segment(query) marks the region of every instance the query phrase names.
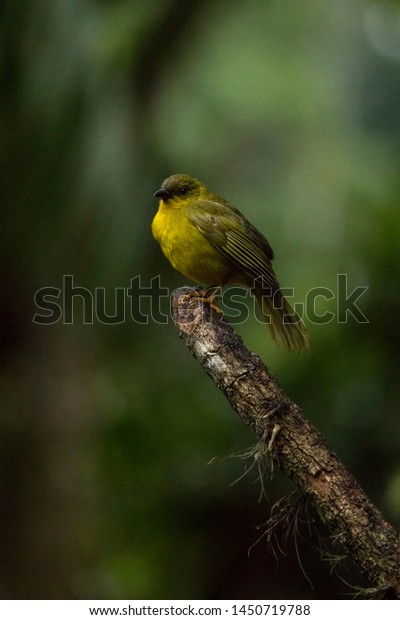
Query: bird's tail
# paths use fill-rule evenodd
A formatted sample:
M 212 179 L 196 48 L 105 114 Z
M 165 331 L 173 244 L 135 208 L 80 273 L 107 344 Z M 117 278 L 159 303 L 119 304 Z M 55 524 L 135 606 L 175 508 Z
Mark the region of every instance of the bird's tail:
M 299 351 L 309 348 L 309 337 L 308 332 L 301 318 L 278 289 L 273 296 L 265 294 L 264 290 L 261 285 L 256 285 L 253 290 L 261 309 L 263 318 L 268 327 L 272 337 L 278 345 L 283 345 L 288 351 Z

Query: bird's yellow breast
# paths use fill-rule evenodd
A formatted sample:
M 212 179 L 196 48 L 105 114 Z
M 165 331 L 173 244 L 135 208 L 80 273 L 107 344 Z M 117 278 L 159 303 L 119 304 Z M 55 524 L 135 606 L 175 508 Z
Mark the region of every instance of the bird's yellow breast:
M 188 278 L 198 283 L 209 285 L 224 285 L 230 278 L 232 270 L 232 265 L 205 237 L 187 217 L 185 207 L 176 206 L 169 201 L 167 205 L 162 199 L 158 211 L 152 223 L 152 232 L 154 237 L 158 242 L 164 254 L 174 268 Z

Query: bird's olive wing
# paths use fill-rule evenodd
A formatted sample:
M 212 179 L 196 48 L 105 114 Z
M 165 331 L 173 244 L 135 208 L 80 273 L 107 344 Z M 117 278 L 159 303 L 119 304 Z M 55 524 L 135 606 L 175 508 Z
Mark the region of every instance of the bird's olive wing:
M 273 254 L 271 247 L 263 235 L 248 222 L 240 212 L 233 208 L 213 201 L 196 201 L 187 209 L 187 215 L 190 220 L 207 239 L 213 245 L 227 258 L 233 262 L 236 266 L 254 280 L 262 278 L 263 286 L 271 286 L 274 291 L 279 286 L 271 265 Z

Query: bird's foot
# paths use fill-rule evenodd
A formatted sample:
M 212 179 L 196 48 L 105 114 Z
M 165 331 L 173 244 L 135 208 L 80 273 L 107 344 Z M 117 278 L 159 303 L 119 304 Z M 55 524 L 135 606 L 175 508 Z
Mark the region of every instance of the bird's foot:
M 198 288 L 192 289 L 181 298 L 184 303 L 190 303 L 200 299 L 203 303 L 207 303 L 213 310 L 219 314 L 223 314 L 222 310 L 217 306 L 215 302 L 220 296 L 220 287 L 216 286 L 213 286 L 206 289 Z

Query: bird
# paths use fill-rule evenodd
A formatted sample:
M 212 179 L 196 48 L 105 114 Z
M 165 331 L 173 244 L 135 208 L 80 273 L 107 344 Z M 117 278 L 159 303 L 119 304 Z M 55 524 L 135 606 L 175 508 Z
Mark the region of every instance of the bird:
M 153 196 L 159 198 L 159 206 L 151 226 L 153 236 L 160 246 L 163 253 L 174 268 L 187 278 L 214 291 L 228 284 L 237 284 L 249 287 L 260 305 L 263 321 L 267 326 L 274 341 L 291 352 L 309 349 L 309 338 L 307 330 L 301 318 L 283 295 L 272 265 L 274 253 L 267 239 L 241 212 L 220 196 L 209 191 L 201 181 L 186 174 L 173 174 L 164 180 Z

